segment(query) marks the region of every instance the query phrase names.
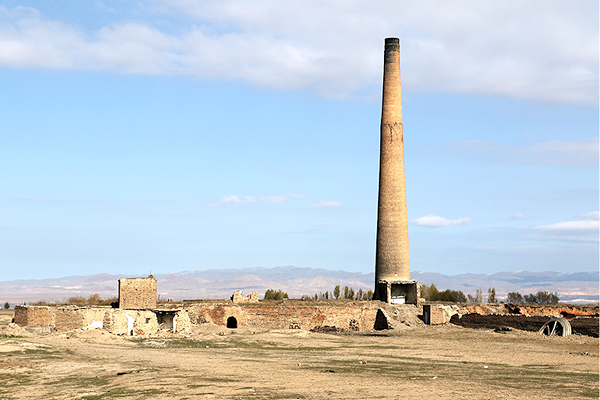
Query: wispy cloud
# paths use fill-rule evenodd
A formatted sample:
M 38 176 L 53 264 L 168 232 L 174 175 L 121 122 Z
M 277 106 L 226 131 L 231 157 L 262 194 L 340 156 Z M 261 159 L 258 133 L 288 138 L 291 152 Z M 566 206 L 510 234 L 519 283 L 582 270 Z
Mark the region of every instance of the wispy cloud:
M 466 225 L 470 225 L 474 223 L 473 219 L 469 218 L 463 218 L 452 220 L 442 217 L 434 215 L 429 215 L 412 220 L 411 223 L 422 226 L 435 227 L 457 226 Z
M 81 21 L 52 19 L 35 9 L 26 7 L 0 8 L 0 65 L 11 67 L 34 67 L 55 69 L 104 70 L 130 74 L 147 74 L 194 75 L 205 79 L 238 80 L 264 87 L 293 90 L 309 90 L 328 97 L 352 97 L 366 89 L 375 95 L 379 90 L 382 38 L 393 32 L 402 38 L 406 87 L 416 91 L 495 95 L 545 102 L 598 104 L 598 6 L 593 2 L 544 2 L 526 1 L 507 4 L 501 1 L 479 2 L 424 2 L 374 0 L 370 2 L 285 2 L 270 0 L 224 0 L 218 1 L 154 0 L 134 2 L 119 7 L 126 12 L 104 12 L 103 17 L 108 23 L 96 30 L 85 30 L 84 15 Z
M 544 239 L 574 242 L 595 243 L 597 246 L 600 226 L 600 221 L 598 221 L 598 212 L 594 213 L 590 213 L 580 214 L 580 216 L 588 216 L 595 217 L 595 220 L 591 219 L 576 221 L 570 221 L 562 222 L 546 225 L 534 226 L 533 231 L 538 232 L 541 236 Z
M 582 221 L 570 221 L 557 223 L 549 225 L 544 225 L 533 227 L 537 230 L 550 231 L 556 231 L 554 232 L 563 231 L 598 231 L 600 226 L 599 221 L 587 220 Z
M 600 218 L 600 213 L 597 211 L 593 212 L 591 212 L 579 214 L 574 217 L 574 219 L 585 219 L 594 220 L 598 221 Z
M 312 208 L 334 208 L 343 206 L 343 203 L 336 201 L 322 201 L 317 203 L 311 204 L 307 207 Z
M 599 160 L 599 138 L 588 138 L 580 140 L 555 140 L 527 145 L 519 146 L 513 146 L 500 144 L 495 142 L 483 141 L 464 141 L 452 143 L 450 146 L 446 145 L 434 148 L 433 150 L 440 151 L 457 151 L 470 153 L 475 156 L 485 156 L 486 159 L 504 162 L 513 162 L 533 164 L 598 164 Z
M 249 196 L 227 195 L 222 196 L 217 203 L 213 203 L 208 205 L 210 207 L 214 207 L 237 204 L 269 203 L 270 204 L 282 204 L 286 202 L 288 198 L 301 199 L 308 197 L 300 194 L 296 194 L 294 195 L 283 195 L 263 196 L 265 197 L 257 196 Z
M 526 215 L 519 213 L 515 213 L 517 214 L 513 214 L 510 218 L 510 220 L 519 220 L 528 219 L 531 217 L 525 216 Z

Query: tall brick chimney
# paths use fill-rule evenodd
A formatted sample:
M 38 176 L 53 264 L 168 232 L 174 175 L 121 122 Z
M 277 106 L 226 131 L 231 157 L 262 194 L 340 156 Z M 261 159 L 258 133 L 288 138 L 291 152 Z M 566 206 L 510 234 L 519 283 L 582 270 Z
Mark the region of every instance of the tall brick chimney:
M 410 278 L 410 269 L 405 179 L 402 110 L 400 68 L 400 46 L 398 38 L 386 38 L 385 42 L 381 124 L 379 187 L 376 254 L 375 286 L 374 299 L 384 301 L 401 303 L 405 302 L 414 303 L 418 302 L 418 292 L 412 293 L 415 288 L 408 287 L 416 284 Z

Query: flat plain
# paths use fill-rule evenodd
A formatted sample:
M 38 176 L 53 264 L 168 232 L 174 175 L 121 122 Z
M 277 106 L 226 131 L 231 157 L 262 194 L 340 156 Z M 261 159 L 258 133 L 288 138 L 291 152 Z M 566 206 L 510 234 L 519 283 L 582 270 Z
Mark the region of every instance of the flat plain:
M 244 328 L 232 330 L 207 324 L 197 327 L 188 335 L 165 335 L 153 337 L 136 337 L 116 336 L 101 330 L 80 330 L 62 334 L 33 335 L 9 324 L 12 314 L 4 312 L 0 317 L 0 399 L 120 399 L 362 399 L 369 398 L 392 399 L 547 399 L 564 398 L 573 399 L 598 398 L 599 339 L 585 336 L 549 337 L 516 330 L 500 333 L 489 330 L 474 330 L 451 325 L 406 327 L 393 330 L 362 333 L 316 333 L 299 330 L 281 330 L 254 332 Z

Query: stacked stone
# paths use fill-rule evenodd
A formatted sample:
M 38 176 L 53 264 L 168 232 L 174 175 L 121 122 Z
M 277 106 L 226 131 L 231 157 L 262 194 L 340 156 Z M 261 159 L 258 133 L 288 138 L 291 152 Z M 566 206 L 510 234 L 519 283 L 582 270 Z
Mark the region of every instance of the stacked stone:
M 152 275 L 147 278 L 123 278 L 119 279 L 119 308 L 138 309 L 152 309 L 156 308 L 157 300 L 157 281 Z

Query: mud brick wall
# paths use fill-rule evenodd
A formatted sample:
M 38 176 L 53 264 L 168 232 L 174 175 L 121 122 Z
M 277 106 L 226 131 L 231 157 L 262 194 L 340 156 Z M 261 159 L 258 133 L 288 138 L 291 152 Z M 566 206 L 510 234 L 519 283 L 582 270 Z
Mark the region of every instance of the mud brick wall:
M 130 310 L 127 314 L 133 316 L 135 319 L 133 326 L 133 336 L 144 335 L 150 335 L 155 334 L 158 330 L 158 321 L 155 313 L 151 311 L 141 311 L 135 312 L 135 317 Z
M 353 302 L 345 305 L 335 306 L 291 306 L 285 305 L 275 306 L 263 305 L 203 304 L 194 304 L 189 306 L 188 311 L 192 323 L 197 324 L 209 322 L 226 327 L 228 318 L 232 317 L 236 318 L 238 326 L 245 326 L 249 328 L 260 330 L 281 329 L 300 329 L 307 330 L 323 326 L 334 326 L 341 329 L 360 331 L 366 331 L 374 328 L 378 305 L 366 302 Z
M 95 307 L 91 308 L 87 308 L 83 309 L 83 322 L 85 327 L 91 324 L 95 321 L 103 321 L 105 315 L 108 310 L 113 310 L 109 307 Z
M 427 323 L 430 325 L 436 325 L 443 324 L 449 321 L 449 318 L 446 318 L 446 314 L 442 306 L 436 305 L 423 305 L 423 314 Z M 424 316 L 428 313 L 428 317 Z
M 57 308 L 55 316 L 55 328 L 56 332 L 65 332 L 74 330 L 82 328 L 88 325 L 84 322 L 85 318 L 86 310 L 75 307 L 65 307 L 63 308 Z
M 106 311 L 104 316 L 103 323 L 103 329 L 104 329 L 113 334 L 122 335 L 128 335 L 128 319 L 125 310 L 111 309 Z
M 157 300 L 157 281 L 153 276 L 146 278 L 123 278 L 119 279 L 119 308 L 146 309 L 156 308 Z
M 187 333 L 191 332 L 191 322 L 187 310 L 179 310 L 173 318 L 173 332 Z
M 76 307 L 70 308 L 56 308 L 55 323 L 57 333 L 58 332 L 64 332 L 68 331 L 82 328 L 84 325 L 84 316 L 80 309 Z
M 56 309 L 55 307 L 39 306 L 16 305 L 14 312 L 14 323 L 23 327 L 30 327 L 55 326 L 55 313 Z

